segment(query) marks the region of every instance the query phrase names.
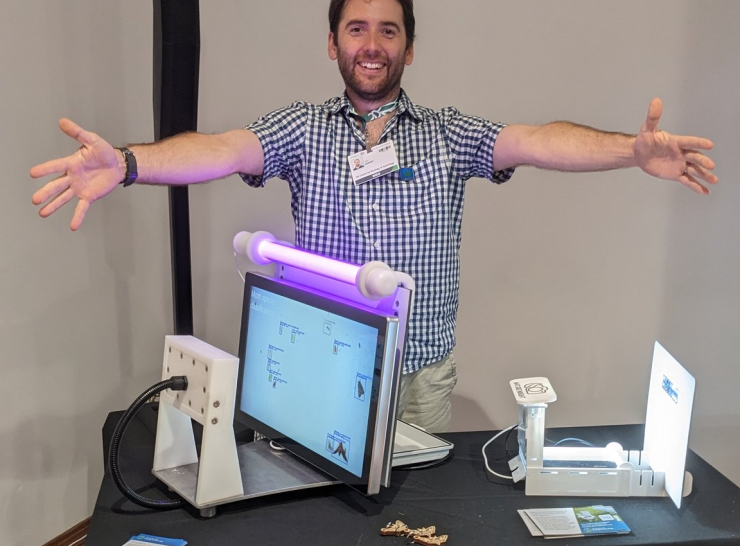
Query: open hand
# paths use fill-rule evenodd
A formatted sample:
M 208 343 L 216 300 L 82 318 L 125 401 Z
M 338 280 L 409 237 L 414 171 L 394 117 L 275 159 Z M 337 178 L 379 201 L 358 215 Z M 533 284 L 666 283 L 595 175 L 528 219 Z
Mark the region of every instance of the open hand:
M 74 154 L 35 166 L 30 171 L 31 178 L 39 178 L 52 174 L 60 175 L 37 191 L 32 198 L 33 205 L 44 205 L 39 211 L 40 216 L 47 217 L 74 198 L 79 198 L 69 227 L 74 231 L 79 228 L 91 203 L 103 197 L 112 191 L 122 179 L 124 175 L 121 168 L 122 154 L 96 134 L 85 130 L 70 120 L 64 118 L 58 123 L 62 131 L 79 142 L 81 146 Z
M 646 120 L 637 136 L 634 146 L 634 151 L 638 166 L 646 173 L 659 178 L 677 181 L 700 194 L 708 194 L 709 190 L 704 184 L 717 184 L 718 178 L 711 172 L 715 166 L 714 162 L 700 151 L 713 149 L 713 143 L 708 139 L 690 136 L 675 136 L 657 128 L 663 111 L 662 101 L 656 98 L 651 102 Z

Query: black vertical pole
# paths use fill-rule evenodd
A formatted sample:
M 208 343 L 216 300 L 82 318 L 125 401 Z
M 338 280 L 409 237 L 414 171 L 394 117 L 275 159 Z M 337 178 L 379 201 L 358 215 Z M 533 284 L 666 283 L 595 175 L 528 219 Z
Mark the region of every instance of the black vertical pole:
M 153 96 L 155 140 L 159 140 L 184 132 L 197 130 L 200 35 L 198 0 L 154 0 L 154 53 Z M 174 333 L 180 335 L 193 335 L 193 312 L 189 212 L 189 198 L 187 186 L 169 188 L 171 251 L 173 294 Z

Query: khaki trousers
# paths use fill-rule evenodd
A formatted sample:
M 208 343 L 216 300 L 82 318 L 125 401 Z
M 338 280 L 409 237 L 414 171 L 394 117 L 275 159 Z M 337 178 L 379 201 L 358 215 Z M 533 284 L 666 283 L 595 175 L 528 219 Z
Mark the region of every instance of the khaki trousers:
M 397 415 L 400 419 L 423 428 L 430 433 L 444 432 L 448 430 L 451 417 L 451 393 L 457 382 L 456 364 L 453 354 L 449 354 L 446 358 L 426 366 L 414 373 L 402 375 L 398 409 Z

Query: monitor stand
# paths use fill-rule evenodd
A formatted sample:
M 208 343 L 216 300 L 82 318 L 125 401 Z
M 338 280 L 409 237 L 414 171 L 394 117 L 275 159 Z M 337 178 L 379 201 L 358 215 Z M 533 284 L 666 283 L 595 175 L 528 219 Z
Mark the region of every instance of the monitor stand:
M 201 517 L 214 517 L 218 505 L 252 498 L 337 484 L 342 483 L 285 451 L 277 450 L 271 447 L 269 440 L 251 442 L 236 447 L 236 451 L 238 459 L 243 493 L 228 498 L 214 499 L 205 502 L 197 500 L 199 462 L 182 465 L 177 467 L 153 471 L 154 476 L 192 505 L 199 509 Z M 454 444 L 398 419 L 394 444 L 393 467 L 428 463 L 442 459 L 447 456 Z
M 190 504 L 199 509 L 201 517 L 214 517 L 217 505 L 286 492 L 325 486 L 341 483 L 288 453 L 271 448 L 269 441 L 254 441 L 237 447 L 237 453 L 242 482 L 243 494 L 234 497 L 199 503 L 196 499 L 199 462 L 168 469 L 153 471 L 155 476 Z

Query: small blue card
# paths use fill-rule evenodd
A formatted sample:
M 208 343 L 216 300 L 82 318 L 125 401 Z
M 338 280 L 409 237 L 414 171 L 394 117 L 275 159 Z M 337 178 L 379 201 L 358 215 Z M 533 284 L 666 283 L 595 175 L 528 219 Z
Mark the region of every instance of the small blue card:
M 153 544 L 167 546 L 186 546 L 187 541 L 180 539 L 175 539 L 143 534 L 138 535 L 130 537 L 132 538 L 123 546 L 148 546 Z

